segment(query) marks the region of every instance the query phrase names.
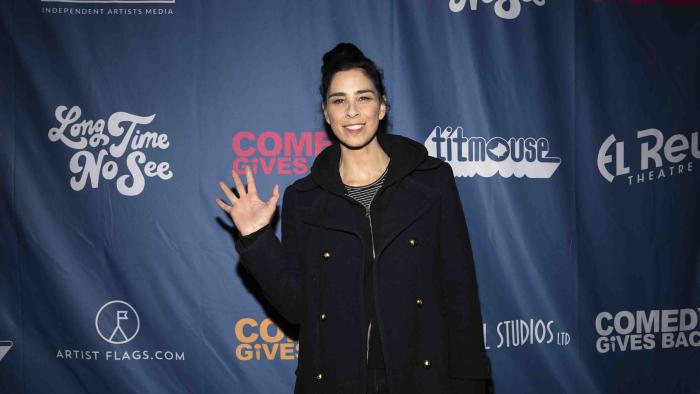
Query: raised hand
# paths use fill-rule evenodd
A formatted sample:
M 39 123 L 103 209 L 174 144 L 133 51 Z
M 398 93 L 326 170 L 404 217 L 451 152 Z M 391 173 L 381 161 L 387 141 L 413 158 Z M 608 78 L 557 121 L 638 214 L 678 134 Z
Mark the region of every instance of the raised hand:
M 272 195 L 267 202 L 262 201 L 258 196 L 254 179 L 250 166 L 246 166 L 245 175 L 246 173 L 247 191 L 236 171 L 232 171 L 232 177 L 234 181 L 235 188 L 239 196 L 237 197 L 222 180 L 218 184 L 225 194 L 231 205 L 228 205 L 218 198 L 216 198 L 216 202 L 225 212 L 229 214 L 235 225 L 242 235 L 247 235 L 254 232 L 269 223 L 274 213 L 279 196 L 279 185 L 275 184 L 272 191 Z

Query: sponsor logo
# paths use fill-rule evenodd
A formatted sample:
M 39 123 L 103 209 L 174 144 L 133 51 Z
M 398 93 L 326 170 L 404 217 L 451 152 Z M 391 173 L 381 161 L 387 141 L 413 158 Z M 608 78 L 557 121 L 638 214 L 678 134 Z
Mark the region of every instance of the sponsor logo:
M 597 166 L 600 173 L 611 184 L 617 176 L 622 176 L 628 185 L 657 181 L 668 177 L 681 176 L 693 171 L 693 164 L 695 160 L 700 159 L 700 152 L 698 140 L 699 132 L 694 132 L 689 137 L 679 133 L 665 139 L 663 133 L 657 129 L 650 128 L 637 132 L 637 141 L 640 151 L 640 160 L 638 166 L 631 168 L 625 160 L 626 146 L 624 141 L 618 141 L 613 133 L 605 139 L 598 150 L 597 161 Z
M 700 308 L 685 308 L 679 309 L 620 311 L 614 314 L 606 311 L 599 313 L 595 319 L 595 329 L 599 336 L 595 344 L 597 352 L 602 353 L 636 351 L 650 350 L 658 348 L 667 349 L 686 348 L 691 347 L 695 348 L 700 347 L 700 327 L 698 323 Z
M 69 109 L 62 105 L 56 108 L 55 117 L 59 124 L 49 130 L 48 137 L 51 142 L 61 141 L 64 145 L 76 151 L 69 161 L 69 169 L 74 176 L 70 178 L 70 185 L 73 190 L 80 191 L 88 184 L 94 189 L 99 187 L 101 178 L 116 182 L 117 191 L 126 196 L 136 196 L 144 190 L 146 179 L 155 177 L 168 181 L 174 176 L 168 161 L 158 162 L 148 160 L 145 149 L 155 149 L 166 150 L 170 145 L 167 133 L 142 130 L 143 126 L 150 125 L 156 115 L 141 116 L 124 112 L 114 112 L 106 121 L 102 119 L 80 119 L 82 111 L 78 105 Z
M 452 167 L 455 177 L 472 177 L 476 175 L 484 177 L 491 177 L 497 174 L 507 178 L 514 175 L 519 178 L 526 176 L 530 178 L 550 178 L 561 163 L 561 159 L 550 155 L 550 144 L 546 138 L 523 137 L 513 138 L 492 137 L 488 139 L 481 137 L 465 137 L 462 126 L 453 128 L 436 126 L 425 141 L 424 144 L 430 155 L 448 162 Z
M 96 313 L 94 322 L 97 333 L 102 339 L 110 344 L 121 346 L 133 340 L 138 334 L 140 327 L 140 318 L 134 307 L 130 304 L 121 300 L 113 300 L 102 305 Z M 185 352 L 168 349 L 81 349 L 61 348 L 56 351 L 56 359 L 67 360 L 93 361 L 97 360 L 116 361 L 185 361 Z
M 95 318 L 95 326 L 100 337 L 111 344 L 123 344 L 132 340 L 138 333 L 140 326 L 140 322 L 138 314 L 132 306 L 124 301 L 116 300 L 107 303 L 100 308 Z
M 527 319 L 518 319 L 499 321 L 496 325 L 496 334 L 498 337 L 498 342 L 495 349 L 520 347 L 538 345 L 548 345 L 569 346 L 571 339 L 570 333 L 564 331 L 556 330 L 554 321 L 534 318 Z M 489 345 L 489 338 L 487 330 L 487 324 L 483 323 L 483 330 L 485 349 L 492 349 Z
M 450 11 L 457 13 L 462 11 L 468 2 L 472 11 L 477 11 L 480 3 L 488 4 L 493 3 L 495 13 L 498 17 L 509 20 L 517 18 L 521 14 L 522 3 L 531 3 L 540 6 L 545 6 L 545 0 L 463 0 L 449 0 L 449 7 Z
M 263 360 L 295 360 L 298 358 L 299 348 L 298 342 L 293 340 L 285 335 L 282 330 L 269 319 L 265 319 L 260 322 L 252 318 L 242 318 L 236 322 L 234 330 L 236 338 L 239 343 L 236 347 L 235 351 L 236 359 L 240 361 Z
M 240 174 L 244 173 L 245 165 L 250 165 L 254 173 L 260 171 L 266 174 L 299 175 L 307 173 L 314 158 L 326 147 L 332 144 L 328 139 L 325 131 L 312 132 L 308 131 L 295 132 L 290 130 L 282 133 L 274 131 L 264 131 L 258 134 L 247 131 L 234 132 L 231 143 L 232 150 L 236 157 L 231 168 Z
M 81 16 L 90 15 L 105 15 L 136 16 L 140 15 L 149 16 L 174 15 L 174 8 L 175 0 L 40 0 L 41 5 L 41 12 L 44 14 L 64 14 Z
M 0 341 L 0 360 L 1 362 L 4 357 L 9 352 L 13 345 L 13 342 L 9 340 L 2 340 L 4 341 Z

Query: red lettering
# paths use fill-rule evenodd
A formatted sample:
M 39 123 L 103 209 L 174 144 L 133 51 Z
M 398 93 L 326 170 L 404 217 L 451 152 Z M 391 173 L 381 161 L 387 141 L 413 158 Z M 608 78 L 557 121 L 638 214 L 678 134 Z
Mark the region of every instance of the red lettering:
M 298 157 L 293 160 L 294 166 L 294 171 L 293 169 L 294 174 L 298 174 L 299 175 L 304 174 L 308 172 L 307 159 L 304 157 Z
M 282 158 L 277 158 L 277 173 L 279 174 L 288 175 L 292 173 L 291 170 L 291 158 L 287 157 L 280 157 Z
M 233 161 L 232 168 L 237 174 L 244 174 L 245 172 L 245 165 L 249 164 L 249 160 L 247 158 L 243 157 L 238 157 Z M 255 172 L 255 168 L 252 168 L 253 172 Z
M 250 141 L 254 141 L 255 137 L 252 132 L 246 131 L 241 131 L 236 133 L 235 133 L 232 139 L 232 149 L 234 153 L 238 156 L 250 156 L 256 151 L 252 146 L 244 150 L 241 146 L 241 140 L 246 139 Z
M 291 156 L 293 151 L 293 156 L 303 156 L 301 155 L 310 156 L 311 154 L 311 132 L 301 132 L 298 134 L 292 131 L 288 131 L 284 133 L 284 140 L 285 152 L 284 150 L 286 156 Z
M 278 156 L 282 149 L 282 140 L 280 136 L 276 132 L 272 131 L 264 131 L 258 138 L 257 145 L 258 151 L 261 155 L 266 156 Z M 270 150 L 267 146 L 268 139 L 272 141 L 273 146 Z
M 253 172 L 257 173 L 258 167 L 266 174 L 276 173 L 283 175 L 289 175 L 293 174 L 302 175 L 308 173 L 310 168 L 309 161 L 310 156 L 316 156 L 324 149 L 332 144 L 325 131 L 304 131 L 300 132 L 288 131 L 281 133 L 268 130 L 257 135 L 249 131 L 240 131 L 234 134 L 232 141 L 232 149 L 236 156 L 231 168 L 239 174 L 244 174 L 246 165 L 250 165 Z
M 270 158 L 268 162 L 265 157 L 260 157 L 258 160 L 264 174 L 271 174 L 273 171 L 275 167 L 275 163 L 276 159 L 275 157 Z

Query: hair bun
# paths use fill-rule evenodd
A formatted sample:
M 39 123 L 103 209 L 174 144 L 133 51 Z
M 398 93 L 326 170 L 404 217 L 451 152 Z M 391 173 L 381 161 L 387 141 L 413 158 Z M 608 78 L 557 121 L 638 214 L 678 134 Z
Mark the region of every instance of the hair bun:
M 361 61 L 367 59 L 363 53 L 358 47 L 351 43 L 339 43 L 334 48 L 323 55 L 323 59 L 322 72 L 332 65 L 341 62 Z

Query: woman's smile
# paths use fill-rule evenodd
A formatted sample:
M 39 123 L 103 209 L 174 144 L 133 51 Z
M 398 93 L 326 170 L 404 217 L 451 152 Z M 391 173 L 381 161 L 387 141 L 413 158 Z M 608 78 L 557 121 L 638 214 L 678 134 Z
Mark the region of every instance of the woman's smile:
M 364 129 L 364 123 L 352 123 L 354 124 L 345 125 L 344 128 L 352 135 L 360 134 Z

